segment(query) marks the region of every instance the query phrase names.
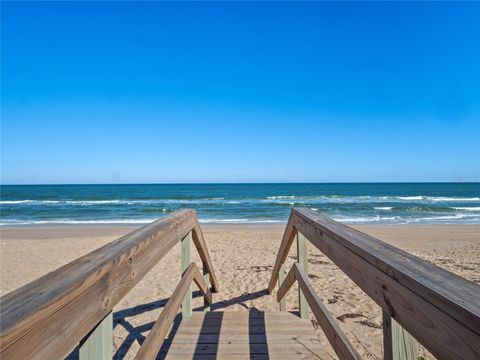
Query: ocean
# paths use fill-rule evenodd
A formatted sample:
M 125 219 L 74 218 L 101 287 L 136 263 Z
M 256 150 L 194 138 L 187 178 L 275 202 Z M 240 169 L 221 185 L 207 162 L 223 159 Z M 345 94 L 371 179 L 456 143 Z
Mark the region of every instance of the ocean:
M 306 207 L 347 224 L 480 224 L 480 183 L 307 183 L 263 184 L 142 184 L 118 185 L 0 185 L 0 226 L 75 224 L 145 224 L 181 208 L 195 208 L 202 223 L 285 223 L 292 207 Z

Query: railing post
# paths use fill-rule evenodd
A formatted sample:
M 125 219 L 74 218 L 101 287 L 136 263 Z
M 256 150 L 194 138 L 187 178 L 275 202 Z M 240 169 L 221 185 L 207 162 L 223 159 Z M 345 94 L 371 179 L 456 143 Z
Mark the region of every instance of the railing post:
M 206 263 L 202 261 L 203 273 L 203 277 L 206 283 L 209 290 L 211 290 L 210 274 L 208 270 L 208 267 Z M 208 301 L 206 296 L 204 296 L 204 311 L 210 311 L 210 305 Z
M 299 266 L 305 273 L 308 277 L 307 262 L 308 264 L 307 255 L 307 239 L 298 230 L 297 235 L 297 261 Z M 309 314 L 309 309 L 307 301 L 299 286 L 298 293 L 299 291 L 299 312 L 301 318 L 308 318 Z
M 79 348 L 79 360 L 112 359 L 113 353 L 113 337 L 112 333 L 113 327 L 113 317 L 111 311 L 104 319 L 99 322 L 96 326 L 81 342 Z
M 279 289 L 285 279 L 285 268 L 284 264 L 282 264 L 279 271 L 278 283 Z M 286 311 L 286 297 L 283 297 L 280 301 L 279 303 L 280 311 Z
M 417 340 L 398 324 L 387 312 L 383 311 L 383 323 L 384 345 L 384 360 L 416 360 L 418 355 L 418 344 Z
M 182 276 L 187 269 L 191 262 L 191 253 L 192 235 L 191 231 L 181 240 L 181 268 Z M 182 316 L 185 318 L 190 318 L 192 315 L 192 285 L 190 285 L 188 290 L 182 302 Z

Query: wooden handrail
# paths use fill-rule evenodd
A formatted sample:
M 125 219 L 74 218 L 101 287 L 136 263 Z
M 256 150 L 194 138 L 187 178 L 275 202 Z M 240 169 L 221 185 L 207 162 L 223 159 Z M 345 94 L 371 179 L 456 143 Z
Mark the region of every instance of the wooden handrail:
M 220 290 L 219 286 L 213 267 L 211 259 L 204 240 L 203 233 L 198 220 L 197 216 L 194 216 L 193 221 L 194 221 L 194 225 L 192 233 L 192 238 L 198 253 L 203 263 L 206 265 L 209 275 L 211 286 L 214 292 L 218 292 Z
M 297 281 L 307 301 L 310 308 L 334 350 L 340 359 L 357 360 L 361 359 L 360 356 L 352 345 L 322 301 L 312 288 L 307 276 L 306 275 L 296 262 L 292 267 L 279 289 L 277 296 L 277 301 L 279 301 L 284 297 L 295 282 Z
M 198 221 L 194 210 L 181 210 L 147 225 L 108 244 L 0 298 L 0 359 L 16 359 L 31 358 L 34 353 L 36 358 L 63 359 L 112 309 L 150 270 L 175 245 L 191 232 L 198 251 L 209 271 L 213 291 L 218 291 L 218 285 Z
M 287 258 L 289 252 L 297 233 L 297 231 L 294 225 L 296 217 L 294 208 L 291 212 L 286 227 L 280 246 L 274 266 L 271 278 L 268 287 L 268 293 L 272 294 L 278 280 L 280 269 L 285 262 Z
M 287 256 L 297 232 L 302 233 L 311 243 L 328 257 L 385 311 L 439 359 L 471 359 L 480 358 L 480 286 L 408 253 L 342 224 L 336 222 L 309 209 L 301 208 L 294 208 L 291 213 L 270 280 L 268 291 L 272 293 L 279 275 L 279 271 Z
M 158 353 L 168 332 L 170 325 L 175 317 L 184 297 L 189 289 L 190 284 L 194 281 L 199 288 L 203 293 L 209 304 L 212 304 L 212 296 L 203 277 L 195 263 L 191 263 L 185 272 L 181 280 L 149 333 L 135 357 L 135 360 L 143 360 L 154 359 Z

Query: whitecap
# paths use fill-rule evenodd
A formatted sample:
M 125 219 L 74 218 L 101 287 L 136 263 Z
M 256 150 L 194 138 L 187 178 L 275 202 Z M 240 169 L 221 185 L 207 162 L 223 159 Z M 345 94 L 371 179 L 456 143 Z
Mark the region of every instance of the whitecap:
M 238 224 L 245 224 L 249 223 L 253 224 L 272 223 L 283 223 L 286 221 L 276 220 L 272 220 L 250 219 L 239 219 L 233 218 L 231 219 L 199 219 L 200 223 L 204 223 L 206 224 L 210 223 L 215 224 L 227 223 Z
M 425 198 L 422 196 L 397 196 L 396 198 L 403 200 L 422 200 Z
M 102 224 L 148 224 L 158 219 L 106 219 L 84 220 L 60 219 L 53 219 L 51 220 L 32 220 L 28 221 L 16 220 L 5 220 L 0 222 L 0 226 L 11 225 L 63 225 Z
M 465 202 L 480 201 L 480 198 L 478 197 L 471 197 L 467 198 L 457 197 L 427 197 L 428 200 L 436 202 L 455 202 L 453 201 L 461 202 Z
M 265 198 L 269 199 L 293 199 L 297 197 L 295 196 L 269 196 Z
M 34 201 L 32 200 L 20 200 L 14 201 L 7 200 L 3 201 L 0 201 L 0 204 L 18 204 L 27 203 L 31 203 Z

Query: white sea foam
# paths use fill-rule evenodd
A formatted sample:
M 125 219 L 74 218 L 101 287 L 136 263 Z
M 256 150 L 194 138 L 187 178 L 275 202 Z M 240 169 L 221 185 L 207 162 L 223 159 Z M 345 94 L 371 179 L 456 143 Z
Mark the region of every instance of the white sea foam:
M 251 219 L 200 219 L 200 223 L 226 223 L 245 224 L 250 223 L 254 224 L 267 223 L 283 223 L 286 221 L 278 220 L 271 220 Z
M 392 210 L 392 207 L 374 207 L 374 209 L 379 210 L 385 211 L 389 211 Z
M 132 201 L 118 200 L 65 200 L 67 201 L 63 201 L 67 204 L 75 204 L 86 205 L 105 204 L 115 204 L 124 203 L 128 204 Z
M 103 224 L 116 224 L 120 225 L 127 224 L 148 224 L 158 219 L 109 219 L 87 220 L 58 219 L 44 220 L 31 220 L 26 221 L 20 220 L 5 220 L 0 222 L 0 226 L 17 225 L 86 225 Z M 283 223 L 286 221 L 276 220 L 248 219 L 234 219 L 200 219 L 200 223 L 235 223 L 239 224 L 248 223 Z
M 11 205 L 21 204 L 38 205 L 48 205 L 52 204 L 57 205 L 79 205 L 83 206 L 92 205 L 101 205 L 116 204 L 129 205 L 142 204 L 146 205 L 151 204 L 192 204 L 215 203 L 219 203 L 224 201 L 224 198 L 200 198 L 198 199 L 133 199 L 123 199 L 101 200 L 22 200 L 12 201 L 8 200 L 0 201 L 0 204 Z
M 30 203 L 34 201 L 32 200 L 21 200 L 13 201 L 7 200 L 9 201 L 0 201 L 0 204 L 17 204 Z
M 134 199 L 82 200 L 31 200 L 27 199 L 23 200 L 6 200 L 0 201 L 0 204 L 7 205 L 50 205 L 55 206 L 59 205 L 82 206 L 107 205 L 150 205 L 161 204 L 184 205 L 218 204 L 265 203 L 274 203 L 284 205 L 330 203 L 334 204 L 363 203 L 406 202 L 430 203 L 433 202 L 480 202 L 480 197 L 436 197 L 420 195 L 418 196 L 351 196 L 329 195 L 299 196 L 289 195 L 284 195 L 280 196 L 271 196 L 263 198 L 226 199 L 222 197 L 185 199 Z
M 458 210 L 473 211 L 480 211 L 480 207 L 452 207 L 452 209 Z
M 454 215 L 444 215 L 440 216 L 422 217 L 417 218 L 413 219 L 407 219 L 407 222 L 418 222 L 439 221 L 445 221 L 452 220 L 469 219 L 478 221 L 478 215 L 468 214 L 458 214 Z
M 50 220 L 30 220 L 26 221 L 18 220 L 5 220 L 0 222 L 0 226 L 17 225 L 59 225 L 68 224 L 72 225 L 79 224 L 77 225 L 86 224 L 120 224 L 148 224 L 158 219 L 107 219 L 85 220 L 59 219 L 52 219 Z
M 290 195 L 284 195 L 280 196 L 271 196 L 265 197 L 268 199 L 292 199 L 296 198 L 296 196 Z
M 395 220 L 398 218 L 394 217 L 382 217 L 378 216 L 368 217 L 348 217 L 344 216 L 346 217 L 333 217 L 333 220 L 344 223 L 356 223 L 377 222 L 385 222 Z
M 463 198 L 459 197 L 426 197 L 428 200 L 436 202 L 452 202 L 456 201 L 461 202 L 473 202 L 480 201 L 480 198 L 478 197 Z

